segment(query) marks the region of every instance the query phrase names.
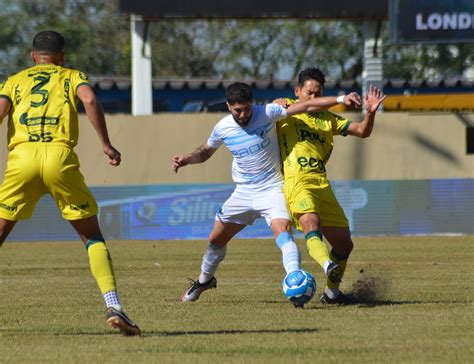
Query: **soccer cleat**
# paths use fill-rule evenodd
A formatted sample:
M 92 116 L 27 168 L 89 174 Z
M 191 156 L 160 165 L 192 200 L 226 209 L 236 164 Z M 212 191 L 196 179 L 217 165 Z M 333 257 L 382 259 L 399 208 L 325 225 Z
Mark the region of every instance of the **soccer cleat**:
M 301 303 L 293 302 L 293 306 L 297 309 L 303 309 L 304 307 L 304 302 L 303 304 Z
M 181 302 L 195 301 L 198 300 L 202 292 L 209 289 L 216 288 L 217 286 L 217 281 L 215 277 L 214 277 L 206 283 L 201 284 L 198 280 L 196 281 L 189 279 L 192 283 L 190 287 L 185 291 L 181 298 Z
M 341 291 L 337 297 L 333 299 L 329 298 L 327 294 L 323 293 L 320 298 L 320 302 L 323 304 L 332 305 L 347 305 L 354 304 L 355 302 L 354 298 L 351 296 L 345 295 Z
M 326 274 L 329 280 L 334 283 L 338 283 L 341 282 L 343 273 L 341 266 L 337 263 L 331 262 L 328 267 L 327 270 Z
M 113 328 L 119 329 L 121 333 L 125 336 L 141 336 L 141 332 L 139 327 L 130 319 L 128 317 L 125 313 L 117 310 L 109 306 L 106 311 L 106 315 L 107 323 Z

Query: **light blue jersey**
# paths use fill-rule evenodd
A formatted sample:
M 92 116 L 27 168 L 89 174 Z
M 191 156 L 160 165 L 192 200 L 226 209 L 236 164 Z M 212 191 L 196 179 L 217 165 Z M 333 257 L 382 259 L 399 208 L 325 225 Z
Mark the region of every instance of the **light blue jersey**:
M 224 143 L 233 156 L 232 175 L 234 182 L 239 186 L 259 190 L 264 190 L 283 183 L 283 177 L 281 171 L 281 162 L 275 125 L 277 121 L 287 116 L 284 108 L 276 104 L 269 104 L 265 105 L 252 105 L 252 116 L 247 126 L 241 126 L 229 115 L 220 120 L 214 128 L 207 142 L 210 147 L 217 148 Z

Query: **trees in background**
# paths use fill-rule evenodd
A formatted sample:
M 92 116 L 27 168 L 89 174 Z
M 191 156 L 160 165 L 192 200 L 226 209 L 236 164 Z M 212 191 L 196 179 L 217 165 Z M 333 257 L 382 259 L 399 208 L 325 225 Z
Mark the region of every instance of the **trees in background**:
M 319 66 L 331 79 L 359 79 L 362 71 L 363 39 L 361 22 L 342 21 L 288 20 L 196 20 L 192 21 L 162 20 L 150 24 L 154 77 L 193 77 L 247 79 L 293 79 L 301 69 L 307 66 Z M 80 68 L 91 75 L 130 75 L 130 21 L 118 12 L 118 1 L 78 0 L 54 0 L 42 1 L 20 0 L 2 0 L 0 12 L 0 80 L 12 73 L 31 64 L 30 55 L 32 37 L 39 31 L 51 28 L 60 32 L 67 38 L 67 66 Z M 473 44 L 400 46 L 389 44 L 387 25 L 383 30 L 384 77 L 402 79 L 437 79 L 461 77 L 474 67 L 474 48 Z
M 24 0 L 1 0 L 0 13 L 0 80 L 6 76 L 32 64 L 30 56 L 33 36 L 39 31 L 53 29 L 64 35 L 66 39 L 66 66 L 81 68 L 91 74 L 128 74 L 130 69 L 130 45 L 129 22 L 118 14 L 118 2 L 114 1 L 80 0 L 42 0 L 38 1 Z

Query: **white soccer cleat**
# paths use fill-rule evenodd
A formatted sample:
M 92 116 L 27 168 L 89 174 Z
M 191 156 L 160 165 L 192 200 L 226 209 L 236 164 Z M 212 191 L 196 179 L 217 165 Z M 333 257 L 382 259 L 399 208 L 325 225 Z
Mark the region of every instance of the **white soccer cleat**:
M 196 281 L 192 280 L 191 279 L 192 284 L 191 285 L 185 292 L 182 296 L 181 298 L 181 302 L 195 301 L 198 300 L 202 292 L 209 289 L 216 288 L 217 286 L 217 281 L 215 277 L 214 277 L 206 283 L 202 284 L 197 280 Z

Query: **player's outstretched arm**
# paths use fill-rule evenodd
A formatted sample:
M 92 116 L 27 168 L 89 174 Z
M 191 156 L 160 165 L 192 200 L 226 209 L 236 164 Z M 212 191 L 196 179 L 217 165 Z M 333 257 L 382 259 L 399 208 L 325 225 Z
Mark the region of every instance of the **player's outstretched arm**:
M 171 161 L 173 172 L 177 173 L 179 168 L 183 167 L 189 164 L 195 164 L 202 163 L 209 159 L 215 152 L 218 148 L 213 148 L 209 146 L 205 143 L 197 148 L 192 152 L 186 155 L 182 154 L 176 155 L 172 157 Z
M 345 105 L 350 106 L 359 107 L 361 103 L 360 97 L 357 93 L 353 92 L 349 94 L 341 96 L 317 97 L 308 101 L 295 103 L 287 107 L 287 115 L 292 115 L 311 112 L 315 112 L 327 109 L 340 103 L 344 103 Z
M 121 162 L 121 153 L 113 147 L 110 141 L 108 134 L 104 113 L 101 105 L 92 89 L 89 85 L 82 85 L 77 88 L 77 96 L 84 106 L 87 115 L 90 121 L 97 133 L 102 144 L 104 153 L 106 154 L 109 159 L 109 164 L 113 166 L 118 166 Z
M 381 91 L 377 87 L 370 85 L 369 88 L 369 92 L 365 95 L 364 102 L 366 113 L 364 119 L 359 123 L 351 123 L 347 131 L 349 135 L 357 136 L 362 138 L 366 138 L 370 136 L 372 132 L 374 124 L 376 112 L 386 97 L 386 95 L 382 95 Z

